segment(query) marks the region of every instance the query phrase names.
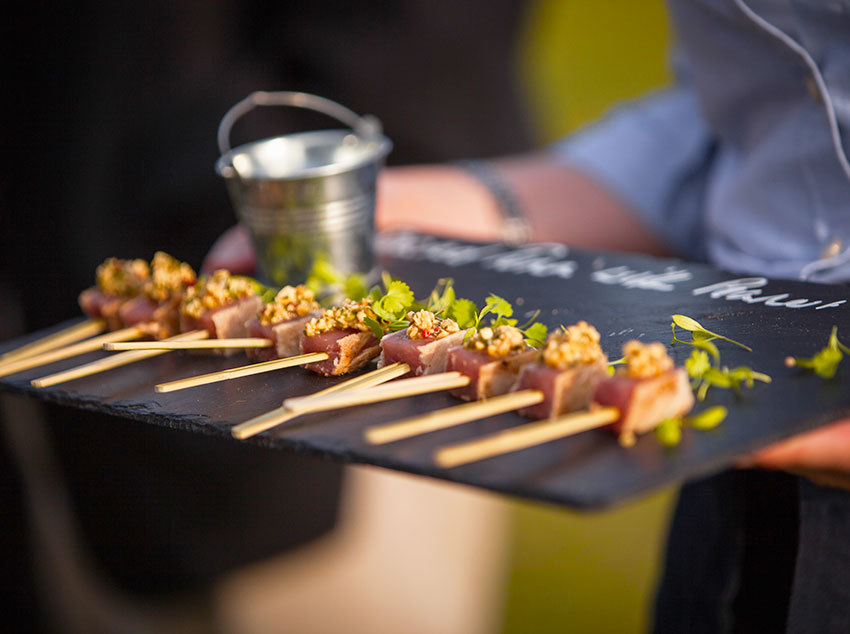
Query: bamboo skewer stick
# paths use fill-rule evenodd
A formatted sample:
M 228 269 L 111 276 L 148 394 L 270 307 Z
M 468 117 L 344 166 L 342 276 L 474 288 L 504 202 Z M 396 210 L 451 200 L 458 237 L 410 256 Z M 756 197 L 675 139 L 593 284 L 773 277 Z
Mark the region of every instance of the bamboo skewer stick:
M 225 338 L 221 339 L 210 339 L 198 341 L 153 341 L 109 343 L 103 345 L 103 349 L 109 351 L 152 350 L 184 350 L 207 349 L 250 348 L 266 348 L 274 346 L 273 340 L 265 338 Z
M 106 322 L 102 319 L 89 319 L 27 344 L 16 349 L 0 355 L 0 367 L 9 362 L 37 355 L 58 348 L 62 347 L 99 334 L 106 330 Z
M 486 417 L 511 411 L 540 403 L 544 398 L 542 391 L 529 389 L 510 393 L 483 400 L 463 404 L 431 412 L 392 423 L 371 427 L 365 430 L 364 437 L 370 444 L 383 444 L 421 434 L 443 429 Z
M 406 364 L 400 363 L 395 363 L 353 378 L 322 390 L 311 396 L 315 397 L 345 390 L 375 386 L 403 375 L 410 371 L 410 367 Z M 267 430 L 300 416 L 300 413 L 290 411 L 284 407 L 280 407 L 233 427 L 230 432 L 235 439 L 246 439 Z
M 81 378 L 138 361 L 167 353 L 167 350 L 139 350 L 116 354 L 72 369 L 32 380 L 30 384 L 38 389 Z M 196 330 L 169 338 L 169 340 L 200 340 L 208 337 L 209 333 L 205 330 Z
M 553 419 L 532 422 L 471 441 L 441 448 L 435 452 L 435 461 L 439 466 L 447 468 L 457 466 L 530 447 L 558 439 L 615 422 L 620 417 L 620 410 L 612 407 L 601 407 L 592 410 L 567 415 Z
M 310 353 L 252 364 L 182 379 L 155 385 L 155 391 L 165 393 L 226 380 L 234 379 L 261 373 L 309 363 L 326 360 L 329 356 L 325 353 Z
M 134 326 L 96 337 L 37 355 L 23 358 L 0 366 L 0 377 L 82 354 L 102 349 L 104 343 L 138 338 L 144 335 L 144 331 L 138 327 Z
M 367 388 L 347 390 L 342 393 L 319 396 L 314 396 L 291 398 L 284 401 L 284 407 L 290 411 L 302 414 L 329 410 L 402 398 L 432 392 L 468 386 L 470 378 L 458 372 L 446 372 L 438 374 L 422 376 L 395 381 L 390 384 Z

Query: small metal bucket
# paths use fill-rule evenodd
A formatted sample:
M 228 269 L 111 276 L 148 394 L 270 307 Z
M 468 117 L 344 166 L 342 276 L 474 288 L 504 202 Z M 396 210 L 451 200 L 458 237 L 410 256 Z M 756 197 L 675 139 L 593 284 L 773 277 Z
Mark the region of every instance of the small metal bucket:
M 239 221 L 249 230 L 256 253 L 258 278 L 268 284 L 278 285 L 303 283 L 316 260 L 325 260 L 342 273 L 356 272 L 373 273 L 374 261 L 373 242 L 377 176 L 392 145 L 382 134 L 379 121 L 371 116 L 360 117 L 350 110 L 328 99 L 301 92 L 255 92 L 232 107 L 223 117 L 218 130 L 218 143 L 221 155 L 214 168 L 224 179 Z M 290 106 L 315 110 L 335 118 L 351 128 L 347 130 L 318 130 L 273 137 L 230 149 L 230 131 L 235 121 L 257 106 Z

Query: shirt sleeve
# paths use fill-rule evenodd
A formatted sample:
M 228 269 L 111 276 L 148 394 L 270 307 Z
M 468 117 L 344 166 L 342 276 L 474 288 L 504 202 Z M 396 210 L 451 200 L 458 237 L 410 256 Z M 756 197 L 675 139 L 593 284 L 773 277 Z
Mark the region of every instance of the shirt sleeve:
M 711 168 L 715 144 L 692 91 L 685 86 L 678 86 L 616 108 L 602 119 L 553 144 L 550 149 L 556 159 L 580 171 L 628 203 L 635 211 L 646 228 L 681 256 L 696 260 L 705 260 L 706 254 L 703 226 L 704 199 Z

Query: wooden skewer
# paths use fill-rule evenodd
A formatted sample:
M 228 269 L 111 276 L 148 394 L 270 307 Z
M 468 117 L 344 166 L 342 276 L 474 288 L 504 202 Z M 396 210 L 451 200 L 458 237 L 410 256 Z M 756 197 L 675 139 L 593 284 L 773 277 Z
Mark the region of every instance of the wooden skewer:
M 319 396 L 312 396 L 291 398 L 284 401 L 284 407 L 292 412 L 303 413 L 323 411 L 390 400 L 432 392 L 468 386 L 470 378 L 458 372 L 446 372 L 438 374 L 422 376 L 395 381 L 390 384 L 367 388 L 347 390 L 342 393 Z
M 27 344 L 0 356 L 0 367 L 9 362 L 43 353 L 47 351 L 62 347 L 99 334 L 106 330 L 106 322 L 102 319 L 89 319 Z
M 155 391 L 165 393 L 188 388 L 252 375 L 303 364 L 325 360 L 330 357 L 325 353 L 309 353 L 233 368 L 155 385 Z
M 141 360 L 167 353 L 167 350 L 142 350 L 121 353 L 61 372 L 32 380 L 30 384 L 38 389 L 81 378 Z M 200 340 L 208 337 L 209 333 L 205 330 L 196 330 L 169 338 L 169 340 Z
M 206 349 L 247 348 L 266 348 L 274 346 L 273 340 L 265 338 L 225 338 L 221 339 L 210 339 L 198 341 L 155 341 L 108 343 L 103 345 L 103 349 L 109 351 L 152 350 L 183 350 Z
M 431 412 L 392 423 L 371 427 L 365 430 L 364 437 L 370 444 L 382 444 L 454 426 L 471 421 L 537 404 L 543 401 L 544 395 L 542 391 L 529 389 L 509 393 L 484 400 L 476 401 Z
M 400 363 L 395 363 L 337 384 L 317 392 L 313 397 L 351 389 L 375 386 L 403 375 L 410 371 L 410 367 L 406 364 Z M 235 426 L 231 430 L 232 437 L 239 439 L 245 439 L 284 423 L 301 415 L 290 411 L 284 407 L 280 407 Z
M 620 417 L 620 410 L 612 407 L 601 407 L 588 411 L 566 415 L 557 418 L 533 422 L 506 430 L 475 440 L 438 449 L 435 453 L 435 461 L 439 466 L 447 468 L 457 466 L 530 447 L 615 422 Z
M 0 367 L 0 377 L 36 367 L 74 356 L 102 349 L 104 343 L 138 338 L 144 335 L 144 331 L 138 327 L 134 326 L 109 333 L 67 346 L 10 362 Z

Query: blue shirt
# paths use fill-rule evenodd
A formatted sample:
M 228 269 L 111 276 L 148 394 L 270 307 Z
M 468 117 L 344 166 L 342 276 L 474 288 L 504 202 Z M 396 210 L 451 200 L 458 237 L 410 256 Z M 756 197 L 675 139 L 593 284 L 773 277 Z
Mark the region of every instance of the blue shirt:
M 850 0 L 669 0 L 682 67 L 676 87 L 614 110 L 608 117 L 553 146 L 553 151 L 563 161 L 586 174 L 629 202 L 652 232 L 683 257 L 706 261 L 735 272 L 826 282 L 850 281 L 850 76 Z

